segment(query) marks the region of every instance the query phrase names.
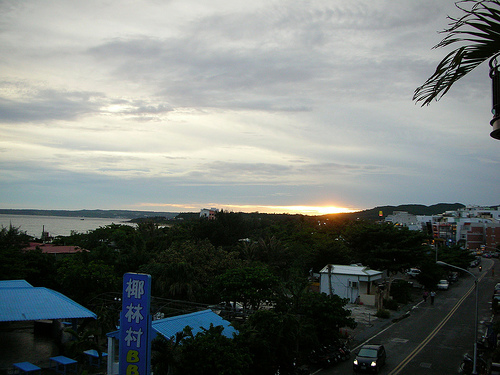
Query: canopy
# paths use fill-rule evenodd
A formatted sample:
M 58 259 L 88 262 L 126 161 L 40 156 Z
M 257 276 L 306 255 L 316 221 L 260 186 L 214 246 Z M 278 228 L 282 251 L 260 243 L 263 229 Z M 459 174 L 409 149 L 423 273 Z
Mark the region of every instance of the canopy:
M 97 315 L 79 304 L 60 293 L 50 289 L 42 287 L 33 287 L 24 280 L 8 280 L 6 281 L 0 281 L 0 322 L 63 319 L 86 318 L 97 318 Z

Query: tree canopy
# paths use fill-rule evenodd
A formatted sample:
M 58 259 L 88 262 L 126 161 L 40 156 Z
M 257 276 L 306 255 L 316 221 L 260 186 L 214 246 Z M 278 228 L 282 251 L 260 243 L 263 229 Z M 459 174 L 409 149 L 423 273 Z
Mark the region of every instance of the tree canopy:
M 60 244 L 79 246 L 87 251 L 62 258 L 36 251 L 24 251 L 29 238 L 17 228 L 0 228 L 0 265 L 2 278 L 26 279 L 35 286 L 48 286 L 99 312 L 98 336 L 115 327 L 119 318 L 116 300 L 97 304 L 101 295 L 114 292 L 119 296 L 121 292 L 120 280 L 125 272 L 142 272 L 152 275 L 152 294 L 160 300 L 170 299 L 165 303 L 158 304 L 160 310 L 174 299 L 203 308 L 223 302 L 237 302 L 251 310 L 245 320 L 234 319 L 233 323 L 240 334 L 232 340 L 222 336 L 218 327 L 212 327 L 195 336 L 186 331 L 174 340 L 167 338 L 155 340 L 155 368 L 159 374 L 175 370 L 179 373 L 224 373 L 261 374 L 292 373 L 294 362 L 304 360 L 312 349 L 339 339 L 341 328 L 356 326 L 344 299 L 311 292 L 311 276 L 328 264 L 343 264 L 358 263 L 393 274 L 415 266 L 429 267 L 429 285 L 435 285 L 435 278 L 445 271 L 435 265 L 435 253 L 426 243 L 426 234 L 378 222 L 329 217 L 320 218 L 297 215 L 248 215 L 220 212 L 213 223 L 206 220 L 194 219 L 162 227 L 150 221 L 143 221 L 136 227 L 117 225 L 106 226 L 84 234 L 75 233 L 57 240 Z M 439 248 L 439 258 L 459 267 L 468 259 L 460 248 Z
M 428 105 L 434 100 L 438 100 L 449 91 L 453 84 L 484 62 L 496 56 L 500 51 L 500 4 L 498 0 L 465 0 L 456 2 L 456 6 L 465 14 L 457 18 L 450 17 L 450 26 L 441 33 L 448 33 L 443 40 L 432 48 L 441 48 L 453 45 L 458 46 L 444 57 L 436 68 L 434 73 L 428 78 L 424 84 L 415 90 L 413 100 L 420 102 L 424 105 Z

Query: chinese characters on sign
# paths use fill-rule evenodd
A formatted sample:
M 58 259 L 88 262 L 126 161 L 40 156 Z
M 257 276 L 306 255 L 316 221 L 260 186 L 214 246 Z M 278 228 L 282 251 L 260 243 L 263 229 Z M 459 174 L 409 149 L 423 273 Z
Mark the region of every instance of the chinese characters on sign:
M 122 310 L 120 318 L 120 349 L 119 347 L 120 358 L 119 371 L 120 375 L 148 375 L 150 372 L 150 345 L 149 334 L 151 326 L 150 305 L 151 275 L 128 273 L 124 275 L 123 284 Z

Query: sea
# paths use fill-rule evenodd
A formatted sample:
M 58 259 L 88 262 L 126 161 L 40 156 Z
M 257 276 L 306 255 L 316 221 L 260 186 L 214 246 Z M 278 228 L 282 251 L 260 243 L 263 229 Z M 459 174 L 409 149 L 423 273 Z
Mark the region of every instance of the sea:
M 73 232 L 81 233 L 85 234 L 100 227 L 104 227 L 113 224 L 119 224 L 135 226 L 135 224 L 128 221 L 128 219 L 106 218 L 73 217 L 57 216 L 27 215 L 10 215 L 0 214 L 0 227 L 9 228 L 11 225 L 26 233 L 31 236 L 38 238 L 42 237 L 42 231 L 48 232 L 50 236 L 69 236 Z

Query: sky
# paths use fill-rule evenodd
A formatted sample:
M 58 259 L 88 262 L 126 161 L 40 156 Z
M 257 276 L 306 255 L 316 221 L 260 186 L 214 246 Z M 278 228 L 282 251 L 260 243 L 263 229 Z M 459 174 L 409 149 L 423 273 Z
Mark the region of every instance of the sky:
M 194 212 L 211 207 L 238 212 L 280 212 L 313 214 L 370 209 L 381 205 L 459 203 L 470 205 L 500 205 L 500 142 L 491 138 L 491 83 L 485 63 L 455 84 L 441 100 L 424 107 L 412 101 L 413 92 L 433 73 L 440 60 L 453 49 L 432 49 L 446 34 L 438 33 L 449 25 L 448 17 L 462 14 L 452 0 L 320 0 L 316 1 L 166 0 L 48 0 L 42 1 L 0 0 L 0 208 L 72 209 L 116 209 L 179 212 Z

